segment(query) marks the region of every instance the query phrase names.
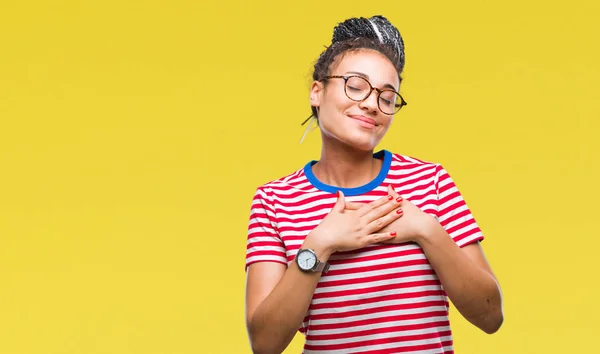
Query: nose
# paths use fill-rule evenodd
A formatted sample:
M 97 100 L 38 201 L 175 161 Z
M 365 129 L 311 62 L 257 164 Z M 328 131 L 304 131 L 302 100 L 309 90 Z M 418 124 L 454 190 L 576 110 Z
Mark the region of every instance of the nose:
M 369 93 L 369 94 L 364 100 L 359 103 L 359 107 L 366 109 L 373 112 L 377 112 L 378 108 L 378 93 L 374 87 Z

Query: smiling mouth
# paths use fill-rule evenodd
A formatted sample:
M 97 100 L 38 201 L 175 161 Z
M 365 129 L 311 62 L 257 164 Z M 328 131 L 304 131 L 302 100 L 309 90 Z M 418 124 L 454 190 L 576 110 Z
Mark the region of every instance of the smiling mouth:
M 366 117 L 362 116 L 351 116 L 349 117 L 357 121 L 358 124 L 363 127 L 369 128 L 373 128 L 378 126 L 377 122 L 371 118 Z

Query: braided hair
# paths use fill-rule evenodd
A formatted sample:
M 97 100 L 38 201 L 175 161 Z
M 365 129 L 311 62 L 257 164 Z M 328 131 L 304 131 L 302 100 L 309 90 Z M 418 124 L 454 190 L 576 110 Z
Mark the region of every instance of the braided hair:
M 386 56 L 392 63 L 398 72 L 400 81 L 403 79 L 400 76 L 404 68 L 405 61 L 404 44 L 403 40 L 397 28 L 385 17 L 379 15 L 368 18 L 350 18 L 338 24 L 334 29 L 331 45 L 324 50 L 321 54 L 314 65 L 313 80 L 318 81 L 330 74 L 330 70 L 335 62 L 339 61 L 345 53 L 362 49 L 369 49 L 377 51 Z M 312 114 L 309 118 L 313 117 L 318 120 L 318 113 L 316 107 L 311 106 Z

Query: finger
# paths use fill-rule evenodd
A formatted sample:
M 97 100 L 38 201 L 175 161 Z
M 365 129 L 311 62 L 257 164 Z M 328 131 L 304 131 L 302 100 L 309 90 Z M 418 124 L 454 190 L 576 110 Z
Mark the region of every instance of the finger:
M 390 231 L 392 232 L 378 233 L 370 234 L 368 243 L 371 244 L 380 243 L 392 240 L 394 239 L 396 235 L 396 231 Z
M 389 184 L 387 190 L 388 194 L 393 195 L 397 194 L 395 190 L 391 184 Z
M 340 213 L 344 211 L 345 207 L 345 197 L 343 193 L 343 192 L 338 190 L 337 195 L 337 199 L 336 203 L 333 208 L 333 210 L 340 212 Z
M 386 215 L 393 210 L 399 207 L 402 200 L 400 197 L 394 199 L 394 195 L 387 195 L 385 202 L 380 205 L 375 207 L 365 215 L 363 216 L 368 224 L 371 222 Z M 372 202 L 373 204 L 376 202 Z
M 345 209 L 348 210 L 359 210 L 363 205 L 364 207 L 365 203 L 357 202 L 345 202 Z
M 367 215 L 375 210 L 393 200 L 394 198 L 393 196 L 389 194 L 385 196 L 377 199 L 369 203 L 365 204 L 362 205 L 358 210 L 358 215 L 361 216 Z
M 391 184 L 389 185 L 388 186 L 388 194 L 393 196 L 399 204 L 400 203 L 402 202 L 404 198 L 397 193 Z
M 380 230 L 391 223 L 404 215 L 402 208 L 396 208 L 387 214 L 371 222 L 366 226 L 365 230 L 367 233 L 371 233 L 376 232 Z

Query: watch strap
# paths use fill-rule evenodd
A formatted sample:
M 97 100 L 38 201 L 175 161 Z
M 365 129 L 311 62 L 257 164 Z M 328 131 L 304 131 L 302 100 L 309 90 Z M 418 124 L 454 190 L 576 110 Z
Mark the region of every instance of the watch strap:
M 314 272 L 318 272 L 327 273 L 328 269 L 329 271 L 330 264 L 327 262 L 322 262 L 318 260 L 317 259 L 317 263 L 313 269 Z

